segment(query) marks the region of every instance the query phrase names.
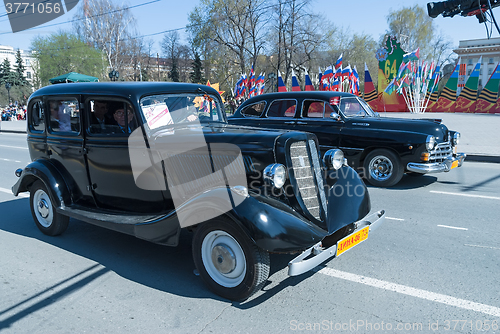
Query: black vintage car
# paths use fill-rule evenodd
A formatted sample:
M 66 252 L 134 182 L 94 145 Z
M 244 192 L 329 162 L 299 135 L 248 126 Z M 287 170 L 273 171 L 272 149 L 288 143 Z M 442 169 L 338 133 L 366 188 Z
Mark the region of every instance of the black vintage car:
M 392 186 L 398 183 L 405 172 L 418 176 L 429 173 L 447 172 L 456 167 L 460 167 L 465 159 L 465 154 L 456 152 L 460 134 L 455 131 L 451 131 L 438 119 L 429 119 L 413 120 L 381 117 L 371 109 L 363 99 L 348 93 L 323 91 L 263 94 L 246 100 L 229 119 L 229 123 L 257 127 L 306 131 L 317 135 L 322 153 L 334 148 L 340 148 L 344 153 L 350 166 L 361 172 L 372 185 L 384 187 Z
M 203 85 L 163 83 L 76 83 L 45 87 L 33 93 L 28 104 L 28 145 L 32 161 L 26 168 L 15 171 L 20 180 L 12 187 L 13 194 L 29 191 L 32 216 L 39 229 L 47 235 L 59 235 L 67 229 L 69 217 L 168 246 L 177 246 L 182 227 L 194 232 L 192 244 L 194 263 L 202 278 L 215 293 L 232 300 L 243 300 L 262 287 L 269 274 L 269 252 L 301 253 L 289 263 L 289 275 L 299 275 L 355 246 L 368 237 L 368 232 L 384 220 L 385 214 L 381 211 L 370 214 L 370 201 L 366 187 L 355 171 L 343 163 L 344 159 L 340 150 L 326 152 L 325 161 L 330 170 L 323 168 L 315 135 L 301 132 L 252 129 L 228 125 L 220 96 L 214 89 Z

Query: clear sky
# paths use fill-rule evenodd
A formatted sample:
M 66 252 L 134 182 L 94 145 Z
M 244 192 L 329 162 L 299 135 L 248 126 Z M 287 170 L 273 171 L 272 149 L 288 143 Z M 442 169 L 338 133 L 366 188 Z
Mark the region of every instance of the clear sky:
M 378 41 L 380 35 L 384 33 L 388 27 L 386 17 L 389 11 L 418 4 L 425 8 L 427 1 L 417 0 L 400 1 L 390 0 L 353 0 L 349 1 L 329 0 L 314 0 L 313 7 L 314 12 L 321 13 L 337 26 L 347 28 L 353 32 L 369 34 Z M 137 21 L 137 27 L 140 35 L 148 35 L 155 43 L 153 51 L 161 53 L 160 42 L 163 36 L 163 32 L 173 29 L 183 28 L 188 22 L 187 18 L 190 11 L 198 4 L 199 0 L 136 0 L 127 2 L 129 6 L 146 4 L 132 9 L 132 13 Z M 60 29 L 71 29 L 71 24 L 66 22 L 71 20 L 76 9 L 40 27 L 27 31 L 12 33 L 8 20 L 5 14 L 5 7 L 0 4 L 0 45 L 9 45 L 15 48 L 28 49 L 32 38 L 38 35 L 46 36 Z M 466 17 L 456 16 L 452 18 L 444 18 L 440 16 L 433 20 L 439 31 L 451 38 L 454 47 L 458 47 L 458 40 L 483 38 L 487 37 L 484 24 L 479 24 L 475 17 Z M 492 10 L 500 24 L 500 6 Z M 492 37 L 499 37 L 498 33 L 495 28 Z M 80 5 L 84 0 L 80 0 Z

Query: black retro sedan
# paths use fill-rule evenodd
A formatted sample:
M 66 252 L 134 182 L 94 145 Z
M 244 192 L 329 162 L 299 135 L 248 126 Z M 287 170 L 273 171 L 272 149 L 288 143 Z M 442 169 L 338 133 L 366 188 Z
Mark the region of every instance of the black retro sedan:
M 42 88 L 33 93 L 28 104 L 28 146 L 32 162 L 15 173 L 19 178 L 12 190 L 15 195 L 29 191 L 32 217 L 42 233 L 53 236 L 65 232 L 70 217 L 166 246 L 178 246 L 181 228 L 193 232 L 192 251 L 195 266 L 203 280 L 215 293 L 232 300 L 244 300 L 263 286 L 269 276 L 269 252 L 297 254 L 289 263 L 288 275 L 298 275 L 310 270 L 326 260 L 339 256 L 368 238 L 369 233 L 385 219 L 385 211 L 371 213 L 369 194 L 363 182 L 352 168 L 343 164 L 340 149 L 327 152 L 327 165 L 340 173 L 338 177 L 324 177 L 323 161 L 319 158 L 317 137 L 311 133 L 247 128 L 228 124 L 221 99 L 217 91 L 205 85 L 158 83 L 91 83 L 59 84 Z
M 388 187 L 397 184 L 405 172 L 416 176 L 431 173 L 447 172 L 462 165 L 466 155 L 457 151 L 460 133 L 455 131 L 451 131 L 438 119 L 427 119 L 413 120 L 381 117 L 373 111 L 363 99 L 352 94 L 339 92 L 313 91 L 263 94 L 246 100 L 229 119 L 230 124 L 241 125 L 264 128 L 284 129 L 310 132 L 317 135 L 322 155 L 331 149 L 339 148 L 343 151 L 349 165 L 360 172 L 373 186 Z

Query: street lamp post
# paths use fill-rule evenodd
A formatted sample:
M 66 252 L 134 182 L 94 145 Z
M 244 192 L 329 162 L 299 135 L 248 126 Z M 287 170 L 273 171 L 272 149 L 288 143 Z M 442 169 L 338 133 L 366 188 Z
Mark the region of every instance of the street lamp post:
M 276 79 L 276 74 L 274 73 L 270 73 L 268 76 L 268 77 L 270 80 L 271 93 L 272 92 L 276 91 L 275 90 L 274 80 Z
M 110 73 L 109 71 L 109 77 L 111 81 L 115 81 L 118 80 L 119 76 L 119 72 L 113 69 Z
M 10 95 L 11 83 L 7 82 L 5 84 L 5 88 L 7 89 L 8 93 L 8 105 L 10 106 L 11 99 Z

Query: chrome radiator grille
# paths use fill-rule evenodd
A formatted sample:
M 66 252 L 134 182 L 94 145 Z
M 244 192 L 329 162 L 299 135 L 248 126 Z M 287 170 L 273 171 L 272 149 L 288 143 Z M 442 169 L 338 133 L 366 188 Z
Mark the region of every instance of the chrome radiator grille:
M 298 189 L 298 193 L 302 200 L 306 208 L 312 216 L 321 221 L 321 212 L 320 201 L 318 198 L 318 190 L 316 184 L 315 179 L 323 180 L 317 177 L 316 173 L 316 169 L 320 171 L 319 161 L 316 155 L 316 159 L 310 159 L 307 144 L 304 140 L 291 144 L 290 149 L 290 154 L 296 185 Z M 310 150 L 317 153 L 315 147 Z M 311 166 L 311 160 L 314 165 L 318 166 Z
M 451 157 L 452 157 L 452 152 L 453 150 L 450 142 L 445 142 L 443 143 L 439 143 L 430 153 L 429 162 L 443 162 L 446 158 Z

